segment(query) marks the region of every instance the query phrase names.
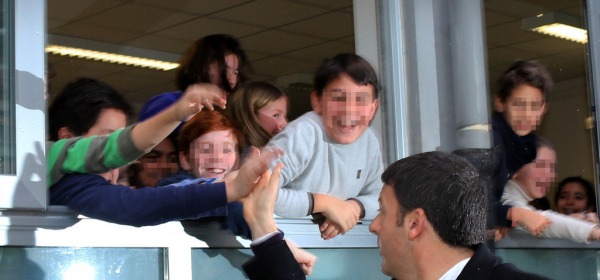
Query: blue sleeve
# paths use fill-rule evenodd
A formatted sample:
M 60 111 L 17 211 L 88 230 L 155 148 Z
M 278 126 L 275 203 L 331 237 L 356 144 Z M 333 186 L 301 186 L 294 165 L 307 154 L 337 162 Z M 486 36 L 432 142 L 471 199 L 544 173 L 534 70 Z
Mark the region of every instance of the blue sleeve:
M 227 205 L 225 182 L 199 186 L 195 184 L 179 187 L 146 188 L 134 190 L 126 186 L 111 184 L 99 175 L 87 174 L 67 174 L 58 182 L 50 188 L 50 203 L 54 205 L 65 205 L 75 211 L 88 217 L 118 224 L 137 226 L 155 225 L 177 220 L 188 219 L 195 219 L 200 214 L 209 210 Z
M 243 216 L 243 207 L 242 203 L 236 201 L 230 203 L 227 205 L 226 228 L 230 230 L 234 235 L 242 237 L 246 239 L 252 239 L 251 232 L 249 227 Z

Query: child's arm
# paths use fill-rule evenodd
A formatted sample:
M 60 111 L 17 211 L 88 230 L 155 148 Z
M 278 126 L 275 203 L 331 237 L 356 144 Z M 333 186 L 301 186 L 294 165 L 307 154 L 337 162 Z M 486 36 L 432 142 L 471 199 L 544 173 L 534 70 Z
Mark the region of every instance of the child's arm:
M 186 120 L 202 110 L 205 107 L 210 110 L 214 110 L 214 106 L 218 106 L 224 110 L 226 101 L 222 96 L 222 90 L 217 86 L 210 84 L 193 84 L 188 87 L 180 98 L 173 104 L 154 116 L 138 124 L 133 128 L 131 136 L 136 147 L 142 151 L 148 152 L 155 146 L 167 137 L 181 122 Z
M 113 185 L 100 176 L 89 174 L 70 174 L 62 179 L 50 189 L 50 202 L 54 205 L 65 205 L 77 212 L 92 218 L 120 224 L 138 226 L 155 225 L 175 220 L 197 218 L 209 210 L 224 206 L 228 203 L 246 196 L 254 187 L 260 175 L 267 171 L 270 163 L 281 151 L 269 151 L 258 155 L 254 151 L 251 156 L 252 160 L 242 166 L 237 177 L 229 182 L 223 182 L 200 185 L 194 184 L 183 186 L 169 186 L 157 188 L 144 188 L 135 190 L 121 185 Z
M 548 226 L 552 222 L 542 215 L 536 211 L 520 207 L 513 207 L 509 209 L 507 219 L 512 221 L 512 226 L 515 227 L 519 224 L 521 226 L 531 233 L 532 236 L 540 236 Z
M 176 102 L 153 117 L 134 126 L 116 131 L 106 136 L 96 136 L 81 138 L 65 139 L 52 144 L 48 150 L 47 165 L 48 186 L 52 185 L 60 179 L 64 173 L 103 173 L 111 169 L 123 166 L 149 151 L 168 136 L 182 121 L 200 111 L 205 106 L 210 110 L 214 109 L 213 104 L 224 108 L 226 102 L 221 96 L 221 89 L 211 84 L 196 84 L 190 86 Z
M 362 210 L 362 206 L 359 201 L 352 199 L 348 200 L 344 200 L 331 196 L 323 194 L 314 194 L 314 213 L 322 213 L 326 218 L 325 222 L 319 225 L 319 228 L 321 232 L 321 237 L 327 240 L 332 238 L 340 234 L 344 234 L 358 223 Z
M 600 237 L 600 233 L 597 224 L 585 221 L 552 211 L 535 211 L 552 221 L 540 236 L 551 238 L 555 238 L 568 239 L 574 241 L 574 242 L 585 243 L 596 240 Z

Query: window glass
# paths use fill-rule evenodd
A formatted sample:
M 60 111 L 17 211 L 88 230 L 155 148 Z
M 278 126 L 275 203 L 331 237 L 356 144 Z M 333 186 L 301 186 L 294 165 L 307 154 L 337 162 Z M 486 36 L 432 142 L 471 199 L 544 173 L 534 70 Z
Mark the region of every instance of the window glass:
M 389 277 L 384 275 L 380 270 L 381 260 L 378 248 L 351 248 L 317 249 L 306 249 L 316 256 L 318 260 L 310 277 L 312 279 L 389 279 Z M 192 249 L 192 263 L 193 275 L 192 279 L 200 279 L 204 280 L 209 279 L 247 279 L 242 268 L 242 264 L 250 259 L 253 255 L 251 249 Z
M 498 90 L 497 81 L 502 72 L 514 61 L 535 59 L 541 62 L 549 71 L 554 81 L 554 87 L 548 98 L 547 112 L 543 118 L 538 134 L 551 142 L 557 151 L 556 182 L 568 176 L 581 176 L 594 182 L 594 168 L 593 135 L 591 127 L 590 96 L 588 89 L 588 74 L 586 70 L 586 43 L 574 41 L 533 31 L 534 27 L 541 26 L 543 22 L 563 23 L 584 29 L 583 12 L 581 0 L 560 0 L 547 1 L 525 0 L 484 0 L 490 89 L 493 95 Z M 548 192 L 547 199 L 553 201 L 555 188 Z
M 165 279 L 165 249 L 157 248 L 90 248 L 38 247 L 32 248 L 14 247 L 0 247 L 0 274 L 3 279 L 62 279 L 66 280 L 77 279 Z

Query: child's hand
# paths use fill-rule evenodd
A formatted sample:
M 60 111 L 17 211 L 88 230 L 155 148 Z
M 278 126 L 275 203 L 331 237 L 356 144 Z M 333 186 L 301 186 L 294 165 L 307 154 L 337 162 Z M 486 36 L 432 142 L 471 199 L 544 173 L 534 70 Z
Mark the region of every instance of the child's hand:
M 317 258 L 312 254 L 305 250 L 298 248 L 295 243 L 294 243 L 288 239 L 285 239 L 286 242 L 295 259 L 301 267 L 303 271 L 306 275 L 310 275 L 311 273 Z
M 496 227 L 494 231 L 494 241 L 498 241 L 502 239 L 508 234 L 509 228 L 507 227 Z
M 247 159 L 240 168 L 236 177 L 234 178 L 226 178 L 226 189 L 228 202 L 238 200 L 247 196 L 254 188 L 263 173 L 269 169 L 271 163 L 282 155 L 283 151 L 280 149 L 264 149 L 262 153 L 256 147 L 251 147 Z
M 182 97 L 175 104 L 178 120 L 184 121 L 190 118 L 204 108 L 213 111 L 215 106 L 225 109 L 226 102 L 225 95 L 222 89 L 215 85 L 203 83 L 201 84 L 193 84 L 187 87 Z
M 361 209 L 357 202 L 350 200 L 345 201 L 332 196 L 327 196 L 328 198 L 326 209 L 321 213 L 328 219 L 319 227 L 322 233 L 322 237 L 325 236 L 331 238 L 331 234 L 335 232 L 344 234 L 358 223 L 360 215 Z M 327 229 L 331 223 L 336 225 L 335 231 L 331 228 Z M 326 235 L 323 234 L 326 229 L 331 233 Z
M 592 223 L 599 223 L 598 217 L 596 213 L 594 212 L 583 212 L 579 213 L 575 213 L 568 215 L 571 217 L 577 218 L 578 219 L 585 220 Z
M 323 223 L 319 225 L 319 229 L 321 233 L 321 238 L 325 239 L 323 240 L 328 240 L 333 238 L 340 234 L 341 230 L 340 226 L 334 223 L 330 220 L 326 219 Z
M 600 240 L 600 229 L 597 224 L 592 230 L 588 238 L 589 241 L 596 241 Z
M 511 213 L 511 218 L 513 222 L 513 226 L 517 224 L 529 231 L 531 235 L 539 237 L 551 222 L 547 218 L 535 211 L 524 208 L 517 207 L 513 207 L 510 209 Z

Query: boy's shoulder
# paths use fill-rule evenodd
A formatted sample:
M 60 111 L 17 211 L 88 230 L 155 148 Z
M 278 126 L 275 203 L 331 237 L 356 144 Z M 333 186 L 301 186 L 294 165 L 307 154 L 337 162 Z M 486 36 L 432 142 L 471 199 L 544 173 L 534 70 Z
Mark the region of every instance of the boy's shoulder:
M 322 120 L 320 116 L 313 111 L 309 111 L 294 120 L 288 124 L 281 134 L 288 134 L 302 136 L 307 136 L 312 134 L 316 134 L 320 135 L 324 133 L 324 129 Z

